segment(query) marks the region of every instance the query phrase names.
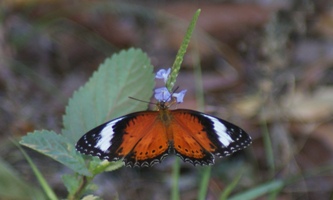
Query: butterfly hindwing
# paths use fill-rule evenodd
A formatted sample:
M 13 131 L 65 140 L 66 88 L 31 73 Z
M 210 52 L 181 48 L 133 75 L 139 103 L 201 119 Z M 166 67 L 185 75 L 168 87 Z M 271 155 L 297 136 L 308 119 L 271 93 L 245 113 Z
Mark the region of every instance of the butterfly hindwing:
M 239 150 L 246 148 L 251 142 L 250 136 L 240 128 L 224 120 L 196 111 L 183 109 L 173 110 L 172 113 L 175 122 L 180 125 L 185 132 L 180 134 L 193 138 L 189 144 L 187 141 L 187 145 L 193 147 L 199 147 L 199 154 L 196 151 L 192 152 L 192 148 L 187 150 L 180 145 L 186 146 L 186 142 L 180 138 L 177 137 L 177 131 L 174 132 L 174 148 L 186 162 L 186 159 L 193 164 L 214 164 L 214 158 L 212 154 L 222 157 L 227 156 Z M 198 158 L 197 154 L 201 155 Z
M 173 147 L 176 153 L 183 161 L 192 163 L 194 165 L 200 164 L 201 165 L 206 165 L 214 163 L 214 157 L 211 151 L 213 151 L 211 141 L 207 139 L 207 133 L 203 132 L 204 128 L 202 124 L 199 122 L 197 117 L 181 110 L 175 110 L 171 112 L 173 118 L 173 122 L 170 126 L 170 130 L 173 135 Z

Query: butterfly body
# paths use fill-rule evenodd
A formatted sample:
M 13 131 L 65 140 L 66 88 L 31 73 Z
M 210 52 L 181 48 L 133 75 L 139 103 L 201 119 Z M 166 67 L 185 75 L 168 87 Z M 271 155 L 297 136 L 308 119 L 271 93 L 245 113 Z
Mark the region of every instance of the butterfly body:
M 248 146 L 251 142 L 251 138 L 239 127 L 221 119 L 196 111 L 184 109 L 169 110 L 167 105 L 163 102 L 158 104 L 159 111 L 144 111 L 133 113 L 114 119 L 99 126 L 86 133 L 76 144 L 76 148 L 80 153 L 97 156 L 101 159 L 105 159 L 109 161 L 115 161 L 123 159 L 125 165 L 131 167 L 136 166 L 140 167 L 147 166 L 151 166 L 162 161 L 167 155 L 173 153 L 179 156 L 183 161 L 192 163 L 194 165 L 209 165 L 214 163 L 214 155 L 221 157 L 227 156 Z

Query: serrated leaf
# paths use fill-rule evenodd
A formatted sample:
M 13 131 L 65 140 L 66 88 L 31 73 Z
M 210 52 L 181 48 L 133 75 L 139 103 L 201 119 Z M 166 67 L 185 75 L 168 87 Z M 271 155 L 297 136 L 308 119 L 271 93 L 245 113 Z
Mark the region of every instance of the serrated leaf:
M 65 165 L 78 173 L 83 174 L 87 176 L 91 176 L 91 174 L 87 168 L 83 159 L 79 154 L 75 152 L 74 144 L 69 143 L 67 139 L 61 135 L 57 134 L 52 131 L 43 130 L 39 131 L 36 131 L 32 133 L 29 133 L 25 136 L 21 138 L 20 144 L 24 145 L 54 159 L 55 160 Z
M 74 94 L 66 108 L 66 113 L 63 118 L 63 123 L 64 127 L 63 132 L 64 136 L 70 140 L 74 144 L 85 133 L 96 126 L 106 121 L 125 114 L 136 111 L 147 109 L 147 104 L 137 101 L 128 98 L 129 96 L 148 101 L 152 95 L 152 90 L 154 86 L 154 81 L 153 68 L 147 55 L 140 50 L 135 49 L 131 49 L 114 55 L 106 60 L 93 75 L 87 83 L 77 91 Z

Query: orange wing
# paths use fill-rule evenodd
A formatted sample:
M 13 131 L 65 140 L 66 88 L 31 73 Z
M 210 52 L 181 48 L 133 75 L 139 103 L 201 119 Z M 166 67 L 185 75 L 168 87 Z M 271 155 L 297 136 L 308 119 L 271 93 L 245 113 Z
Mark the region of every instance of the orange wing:
M 204 127 L 198 120 L 198 119 L 187 112 L 181 112 L 181 110 L 173 110 L 172 113 L 173 118 L 173 122 L 170 126 L 170 131 L 172 131 L 173 137 L 173 146 L 175 150 L 177 155 L 185 162 L 189 162 L 194 165 L 201 164 L 214 164 L 214 156 L 210 152 L 214 151 L 215 146 L 208 140 L 207 133 L 203 131 Z
M 221 157 L 227 156 L 235 152 L 248 146 L 251 142 L 251 138 L 240 128 L 232 124 L 221 119 L 192 110 L 178 109 L 170 112 L 173 118 L 173 122 L 170 126 L 173 136 L 173 146 L 176 152 L 176 154 L 186 162 L 190 162 L 194 165 L 200 164 L 201 165 L 208 165 L 214 163 L 214 155 Z
M 98 156 L 102 159 L 106 159 L 110 161 L 116 161 L 123 158 L 123 160 L 126 166 L 137 166 L 141 167 L 146 166 L 152 166 L 153 164 L 161 162 L 168 154 L 169 144 L 166 133 L 166 128 L 160 120 L 156 120 L 159 112 L 151 111 L 145 111 L 141 112 L 133 113 L 110 121 L 86 133 L 78 142 L 76 147 L 78 151 L 85 154 L 89 154 L 94 156 Z M 88 148 L 85 141 L 90 141 L 90 148 Z
M 137 116 L 127 123 L 127 126 L 124 130 L 125 133 L 122 138 L 123 142 L 121 144 L 118 149 L 119 154 L 124 156 L 124 161 L 126 165 L 133 166 L 150 166 L 161 161 L 168 153 L 169 143 L 167 138 L 166 129 L 164 125 L 160 120 L 156 120 L 159 112 L 144 112 Z

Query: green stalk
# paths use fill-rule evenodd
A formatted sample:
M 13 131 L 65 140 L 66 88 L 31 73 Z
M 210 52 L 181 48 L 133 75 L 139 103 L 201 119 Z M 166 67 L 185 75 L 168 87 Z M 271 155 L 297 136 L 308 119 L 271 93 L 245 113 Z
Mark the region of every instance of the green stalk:
M 227 186 L 221 194 L 219 199 L 222 200 L 227 200 L 229 197 L 232 191 L 235 189 L 241 178 L 244 170 L 241 170 L 231 183 Z
M 182 62 L 192 35 L 194 29 L 200 13 L 202 9 L 198 9 L 194 15 L 188 28 L 186 32 L 186 34 L 179 49 L 177 53 L 176 58 L 173 64 L 172 69 L 167 81 L 166 86 L 169 91 L 172 91 L 172 89 L 174 86 L 176 82 L 176 79 L 178 75 Z
M 172 174 L 172 179 L 173 181 L 171 195 L 171 200 L 178 200 L 180 199 L 179 194 L 179 185 L 180 169 L 180 162 L 179 158 L 176 158 L 174 164 L 173 163 Z
M 56 200 L 58 199 L 54 192 L 49 185 L 43 176 L 40 172 L 36 165 L 34 164 L 30 157 L 26 153 L 20 145 L 15 142 L 14 143 L 19 149 L 21 151 L 25 158 L 28 162 L 35 175 L 41 186 L 43 190 L 48 198 L 48 199 L 52 200 Z
M 205 166 L 203 170 L 202 171 L 203 173 L 202 174 L 199 190 L 198 196 L 198 200 L 205 200 L 206 198 L 208 188 L 209 184 L 210 177 L 211 171 L 211 166 Z

